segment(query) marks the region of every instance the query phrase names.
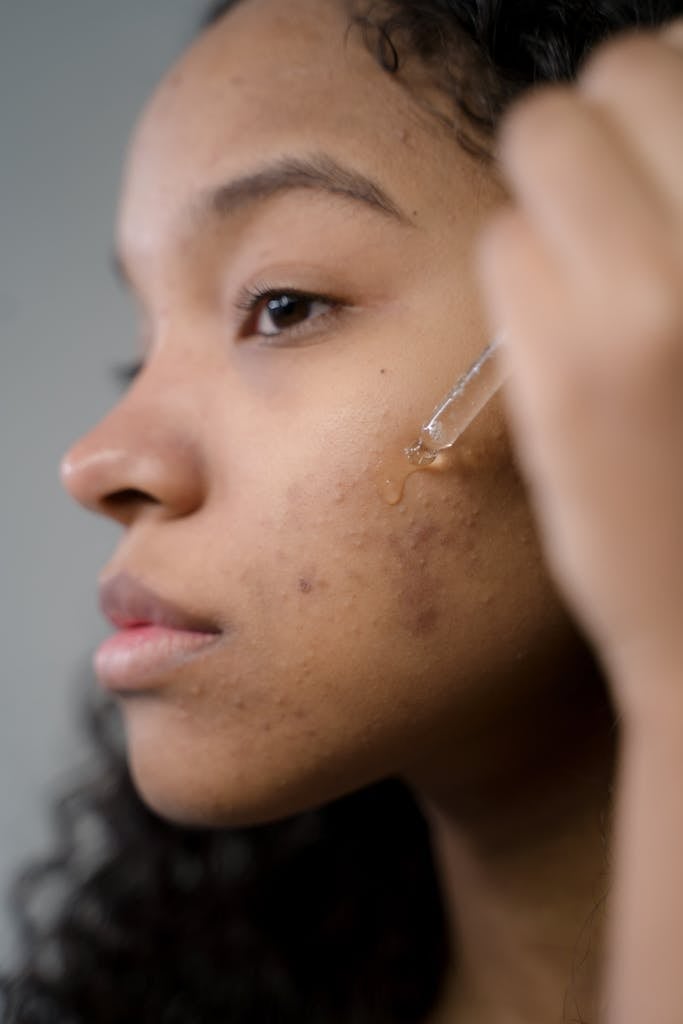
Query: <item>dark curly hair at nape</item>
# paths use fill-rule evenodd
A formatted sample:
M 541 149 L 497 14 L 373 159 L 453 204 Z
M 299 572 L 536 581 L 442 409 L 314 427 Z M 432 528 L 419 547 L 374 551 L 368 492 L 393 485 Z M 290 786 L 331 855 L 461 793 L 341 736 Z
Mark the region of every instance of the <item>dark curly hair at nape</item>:
M 185 829 L 160 820 L 138 798 L 125 763 L 117 713 L 94 695 L 83 702 L 98 757 L 89 778 L 55 804 L 55 853 L 23 871 L 13 890 L 12 907 L 19 934 L 18 966 L 0 980 L 0 1018 L 4 1024 L 353 1024 L 420 1024 L 435 1004 L 450 954 L 427 826 L 408 790 L 397 781 L 386 781 L 294 819 L 252 829 L 212 830 Z M 349 16 L 388 73 L 398 75 L 413 57 L 426 62 L 453 103 L 455 138 L 483 156 L 504 111 L 515 97 L 537 83 L 573 79 L 585 55 L 601 40 L 627 27 L 662 23 L 683 10 L 674 0 L 626 0 L 588 4 L 574 0 L 391 0 L 355 7 Z M 250 0 L 231 0 L 212 7 L 205 26 Z
M 117 709 L 97 697 L 85 697 L 86 725 L 97 751 L 98 770 L 55 805 L 56 846 L 53 855 L 23 871 L 13 888 L 12 907 L 21 939 L 21 966 L 0 982 L 4 1003 L 3 1024 L 286 1024 L 420 1022 L 436 997 L 447 956 L 446 932 L 425 821 L 404 785 L 390 780 L 290 820 L 255 828 L 214 830 L 182 828 L 158 818 L 138 798 L 124 760 Z

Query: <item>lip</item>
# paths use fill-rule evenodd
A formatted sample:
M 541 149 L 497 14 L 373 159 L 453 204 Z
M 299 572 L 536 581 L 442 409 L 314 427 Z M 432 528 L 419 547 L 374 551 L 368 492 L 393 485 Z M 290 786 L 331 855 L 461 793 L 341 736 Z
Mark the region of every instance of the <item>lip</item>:
M 163 677 L 175 668 L 197 658 L 209 648 L 215 646 L 225 633 L 216 622 L 193 614 L 161 597 L 130 574 L 121 572 L 102 583 L 99 594 L 100 607 L 104 615 L 118 631 L 103 642 L 95 652 L 93 664 L 97 677 L 104 686 L 115 691 L 136 691 L 163 682 Z
M 136 626 L 155 625 L 172 629 L 206 633 L 218 633 L 222 631 L 218 623 L 207 618 L 200 617 L 161 597 L 135 577 L 126 572 L 120 572 L 101 583 L 99 590 L 99 602 L 102 613 L 116 628 L 125 629 Z

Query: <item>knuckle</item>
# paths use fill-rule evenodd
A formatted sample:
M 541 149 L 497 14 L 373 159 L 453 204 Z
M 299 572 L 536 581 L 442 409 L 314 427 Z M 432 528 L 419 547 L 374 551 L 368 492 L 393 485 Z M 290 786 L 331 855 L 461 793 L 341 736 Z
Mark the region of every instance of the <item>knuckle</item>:
M 582 90 L 597 96 L 618 98 L 623 92 L 624 86 L 632 83 L 634 71 L 639 70 L 643 73 L 651 73 L 656 70 L 659 56 L 659 45 L 652 33 L 632 30 L 610 40 L 589 55 L 582 68 L 578 78 L 578 85 Z
M 667 24 L 661 34 L 661 37 L 666 44 L 679 50 L 683 55 L 683 17 L 679 17 Z
M 557 85 L 547 85 L 530 91 L 514 104 L 503 120 L 499 138 L 499 148 L 504 158 L 532 144 L 537 145 L 546 142 L 551 145 L 554 138 L 562 134 L 566 127 L 566 114 L 576 103 L 573 91 L 569 86 Z

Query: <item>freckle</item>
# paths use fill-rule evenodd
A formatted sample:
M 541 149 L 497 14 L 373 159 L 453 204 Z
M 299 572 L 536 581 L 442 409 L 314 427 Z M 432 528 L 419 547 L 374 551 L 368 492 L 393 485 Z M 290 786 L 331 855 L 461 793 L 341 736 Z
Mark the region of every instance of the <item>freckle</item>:
M 387 369 L 383 368 L 379 370 L 381 375 L 385 375 L 386 374 L 386 370 Z
M 298 581 L 298 590 L 303 594 L 308 594 L 312 591 L 313 587 L 313 583 L 305 577 L 300 577 Z

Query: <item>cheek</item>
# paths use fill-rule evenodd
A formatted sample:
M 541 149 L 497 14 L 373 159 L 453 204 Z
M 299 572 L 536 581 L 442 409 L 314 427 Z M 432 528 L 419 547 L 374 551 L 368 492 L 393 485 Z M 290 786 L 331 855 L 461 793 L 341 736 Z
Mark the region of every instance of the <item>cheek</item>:
M 377 460 L 371 458 L 359 467 L 357 463 L 309 474 L 286 484 L 284 501 L 276 514 L 261 514 L 260 563 L 254 566 L 252 585 L 271 622 L 271 636 L 279 636 L 283 649 L 287 649 L 294 628 L 299 637 L 315 638 L 347 659 L 355 642 L 370 652 L 385 646 L 400 650 L 403 657 L 424 656 L 425 646 L 442 639 L 442 633 L 453 628 L 453 618 L 464 617 L 469 605 L 478 603 L 503 564 L 485 564 L 491 524 L 482 508 L 485 502 L 480 474 L 420 474 L 409 480 L 404 501 L 392 507 L 379 496 Z
M 353 462 L 295 476 L 290 465 L 270 474 L 267 493 L 244 489 L 234 506 L 227 500 L 215 503 L 211 551 L 205 566 L 217 603 L 235 622 L 233 641 L 201 677 L 181 677 L 159 702 L 129 708 L 128 729 L 132 764 L 141 790 L 165 814 L 202 821 L 246 823 L 296 812 L 383 777 L 405 773 L 413 758 L 434 757 L 441 747 L 452 754 L 455 734 L 467 735 L 467 723 L 509 683 L 511 665 L 535 645 L 547 611 L 548 594 L 517 482 L 506 463 L 495 472 L 475 455 L 447 473 L 422 473 L 410 480 L 403 503 L 390 507 L 377 494 L 374 466 Z M 214 544 L 219 529 L 226 542 Z

